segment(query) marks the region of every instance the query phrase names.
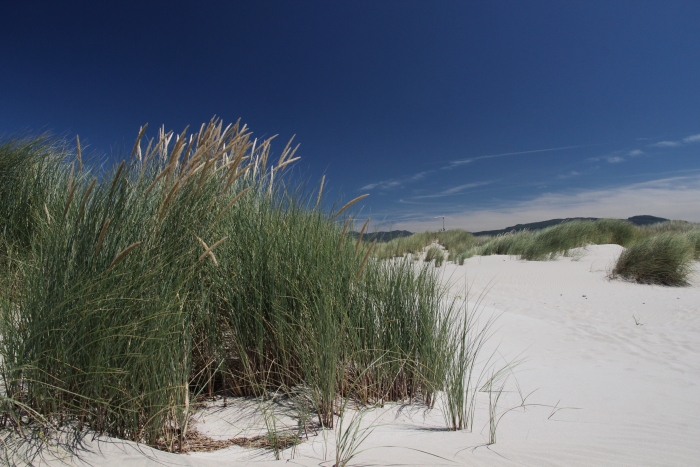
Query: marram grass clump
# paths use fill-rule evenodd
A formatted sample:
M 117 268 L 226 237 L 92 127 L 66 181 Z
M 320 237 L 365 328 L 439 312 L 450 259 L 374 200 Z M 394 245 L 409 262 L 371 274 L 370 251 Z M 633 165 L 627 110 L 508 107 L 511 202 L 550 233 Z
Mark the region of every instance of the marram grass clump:
M 445 259 L 445 255 L 442 249 L 437 245 L 432 245 L 427 251 L 425 255 L 424 261 L 428 263 L 434 261 L 435 267 L 440 267 L 443 263 Z
M 195 400 L 218 395 L 266 397 L 267 393 L 300 394 L 319 425 L 332 427 L 339 400 L 350 397 L 361 402 L 419 401 L 431 407 L 438 392 L 445 389 L 447 373 L 457 357 L 446 351 L 460 313 L 449 301 L 436 273 L 405 260 L 382 262 L 371 257 L 374 246 L 346 235 L 352 222 L 347 210 L 356 199 L 328 213 L 320 208 L 321 191 L 309 195 L 287 188 L 293 185 L 284 172 L 296 159 L 294 146 L 287 144 L 276 161 L 271 161 L 271 139 L 259 141 L 241 124 L 226 126 L 214 119 L 192 134 L 160 131 L 157 138 L 146 141 L 143 127 L 129 158 L 105 173 L 96 173 L 65 145 L 45 139 L 11 140 L 0 144 L 0 353 L 4 391 L 0 417 L 0 429 L 23 434 L 31 424 L 84 433 L 84 429 L 177 451 L 183 451 Z
M 679 235 L 667 232 L 641 239 L 631 244 L 623 251 L 618 259 L 612 272 L 612 277 L 618 277 L 646 284 L 657 284 L 669 286 L 680 286 L 687 285 L 689 276 L 692 271 L 692 262 L 696 253 L 695 244 L 691 242 L 688 235 Z

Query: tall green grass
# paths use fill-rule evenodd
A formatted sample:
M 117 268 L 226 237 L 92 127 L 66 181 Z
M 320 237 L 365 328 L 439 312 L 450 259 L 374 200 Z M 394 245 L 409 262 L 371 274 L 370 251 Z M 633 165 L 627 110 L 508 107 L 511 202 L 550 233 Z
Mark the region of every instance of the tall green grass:
M 183 450 L 193 404 L 198 397 L 221 394 L 264 397 L 269 391 L 293 394 L 300 391 L 308 396 L 320 426 L 332 427 L 339 400 L 350 397 L 365 403 L 420 400 L 430 407 L 448 382 L 446 375 L 458 357 L 445 352 L 453 338 L 456 310 L 435 272 L 405 260 L 382 262 L 371 257 L 373 246 L 351 239 L 335 221 L 348 206 L 327 214 L 318 207 L 320 195 L 293 190 L 283 171 L 296 159 L 289 143 L 275 163 L 270 162 L 271 140 L 253 141 L 246 127 L 213 120 L 192 135 L 160 132 L 159 138 L 142 142 L 143 128 L 130 158 L 103 175 L 92 171 L 64 146 L 42 139 L 4 142 L 0 148 L 0 222 L 2 263 L 12 265 L 0 277 L 0 351 L 5 394 L 22 405 L 7 405 L 0 415 L 0 426 L 17 428 L 37 414 L 59 427 L 69 426 L 146 443 L 173 451 Z

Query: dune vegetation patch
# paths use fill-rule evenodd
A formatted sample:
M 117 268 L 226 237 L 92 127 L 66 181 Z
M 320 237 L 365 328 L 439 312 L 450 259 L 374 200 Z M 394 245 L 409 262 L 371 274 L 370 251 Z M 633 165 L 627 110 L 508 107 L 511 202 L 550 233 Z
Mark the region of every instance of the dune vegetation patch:
M 688 277 L 692 270 L 692 261 L 696 254 L 695 246 L 689 234 L 676 234 L 669 232 L 664 232 L 659 234 L 640 239 L 629 246 L 620 254 L 610 277 L 619 277 L 641 283 L 674 286 L 688 285 Z
M 347 236 L 352 202 L 328 212 L 322 208 L 323 185 L 311 194 L 297 188 L 285 171 L 296 160 L 295 147 L 288 143 L 274 162 L 271 156 L 272 140 L 254 140 L 245 125 L 228 125 L 214 119 L 192 134 L 160 131 L 158 137 L 146 141 L 142 127 L 130 157 L 104 172 L 83 164 L 80 152 L 49 138 L 14 139 L 0 143 L 0 344 L 2 387 L 0 406 L 0 433 L 5 452 L 29 452 L 18 447 L 29 440 L 44 442 L 57 433 L 97 433 L 148 444 L 169 451 L 185 451 L 192 414 L 201 398 L 243 396 L 266 400 L 270 393 L 290 399 L 301 426 L 332 428 L 345 399 L 366 405 L 396 401 L 434 406 L 439 392 L 449 392 L 452 406 L 468 411 L 464 381 L 476 355 L 457 351 L 469 344 L 472 322 L 464 317 L 469 311 L 450 300 L 434 269 L 405 259 L 393 262 L 375 261 L 371 255 L 374 245 Z M 468 418 L 457 417 L 452 430 L 467 427 Z
M 563 255 L 569 255 L 572 250 L 594 244 L 617 244 L 626 248 L 619 260 L 611 276 L 634 280 L 638 282 L 668 285 L 687 285 L 689 275 L 692 271 L 692 261 L 700 258 L 700 225 L 682 221 L 668 221 L 641 227 L 624 220 L 610 219 L 599 219 L 594 221 L 580 220 L 567 222 L 536 231 L 515 231 L 493 237 L 485 236 L 475 236 L 468 232 L 458 229 L 435 232 L 423 232 L 377 245 L 373 253 L 375 257 L 382 259 L 405 256 L 410 253 L 416 255 L 427 249 L 427 254 L 439 247 L 430 245 L 436 242 L 444 247 L 448 253 L 447 260 L 462 265 L 465 259 L 473 256 L 496 255 L 517 256 L 524 260 L 551 260 Z M 435 261 L 435 265 L 440 266 L 442 262 Z

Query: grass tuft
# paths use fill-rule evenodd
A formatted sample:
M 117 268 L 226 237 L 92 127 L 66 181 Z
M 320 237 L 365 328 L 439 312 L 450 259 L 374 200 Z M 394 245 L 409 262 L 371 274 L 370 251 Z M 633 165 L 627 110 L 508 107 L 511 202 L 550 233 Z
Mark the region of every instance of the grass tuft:
M 349 397 L 362 405 L 393 401 L 434 403 L 437 393 L 446 389 L 446 374 L 455 357 L 445 352 L 455 327 L 454 310 L 434 269 L 405 260 L 378 262 L 374 245 L 347 236 L 352 220 L 346 211 L 365 196 L 355 198 L 333 214 L 322 211 L 318 195 L 297 190 L 283 172 L 296 158 L 289 144 L 277 162 L 269 165 L 271 140 L 253 141 L 245 125 L 224 126 L 215 118 L 191 135 L 160 131 L 157 138 L 146 141 L 145 126 L 141 128 L 130 158 L 103 174 L 86 165 L 75 173 L 76 154 L 48 137 L 0 142 L 0 259 L 5 267 L 0 270 L 0 356 L 7 400 L 22 402 L 0 406 L 0 431 L 13 429 L 12 419 L 47 420 L 52 426 L 104 434 L 176 451 L 187 445 L 194 400 L 217 395 L 266 397 L 269 393 L 304 394 L 303 426 L 313 415 L 321 426 L 332 428 L 335 413 Z M 63 222 L 52 221 L 49 213 L 63 213 Z M 210 246 L 201 239 L 221 239 Z
M 619 277 L 645 284 L 657 284 L 669 286 L 680 286 L 687 285 L 689 276 L 692 270 L 692 261 L 696 253 L 695 244 L 691 243 L 688 235 L 676 235 L 672 233 L 667 232 L 642 239 L 632 244 L 621 253 L 612 272 L 612 277 Z M 693 236 L 697 239 L 697 235 Z

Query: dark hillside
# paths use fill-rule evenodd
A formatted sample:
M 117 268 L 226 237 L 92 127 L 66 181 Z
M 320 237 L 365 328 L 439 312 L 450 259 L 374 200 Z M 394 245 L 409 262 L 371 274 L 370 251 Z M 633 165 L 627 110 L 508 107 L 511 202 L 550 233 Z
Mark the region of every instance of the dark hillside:
M 641 215 L 637 216 L 633 216 L 627 219 L 627 220 L 636 225 L 639 226 L 649 225 L 658 223 L 668 221 L 668 219 L 658 217 L 649 215 Z

